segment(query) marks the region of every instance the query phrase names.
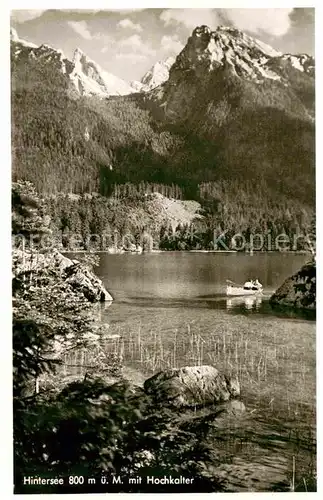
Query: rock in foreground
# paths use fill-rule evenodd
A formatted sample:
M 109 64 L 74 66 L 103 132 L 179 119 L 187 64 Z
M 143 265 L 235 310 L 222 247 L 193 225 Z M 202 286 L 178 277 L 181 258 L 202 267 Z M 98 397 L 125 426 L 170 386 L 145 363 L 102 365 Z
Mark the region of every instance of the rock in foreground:
M 222 401 L 227 401 L 231 398 L 240 395 L 240 385 L 238 380 L 219 373 L 217 369 L 211 366 L 206 365 L 202 366 L 185 367 L 178 369 L 172 369 L 159 373 L 147 380 L 144 385 L 145 392 L 152 395 L 156 403 L 167 403 L 173 406 L 180 407 L 185 407 L 212 404 Z
M 77 262 L 78 263 L 73 263 L 64 270 L 66 278 L 66 282 L 72 285 L 76 289 L 82 292 L 87 299 L 92 302 L 99 301 L 103 302 L 106 301 L 111 301 L 114 299 L 112 297 L 103 285 L 102 281 L 92 272 L 85 266 Z
M 312 262 L 305 265 L 296 273 L 292 276 L 286 279 L 285 281 L 271 297 L 270 302 L 272 305 L 276 305 L 290 307 L 300 309 L 316 310 L 316 262 Z
M 76 260 L 72 260 L 62 255 L 58 250 L 55 249 L 50 253 L 45 254 L 24 252 L 16 250 L 14 255 L 15 275 L 28 272 L 38 272 L 54 270 L 59 270 L 62 279 L 76 291 L 82 293 L 86 299 L 92 302 L 103 301 L 112 301 L 113 298 L 105 288 L 102 282 L 87 266 Z

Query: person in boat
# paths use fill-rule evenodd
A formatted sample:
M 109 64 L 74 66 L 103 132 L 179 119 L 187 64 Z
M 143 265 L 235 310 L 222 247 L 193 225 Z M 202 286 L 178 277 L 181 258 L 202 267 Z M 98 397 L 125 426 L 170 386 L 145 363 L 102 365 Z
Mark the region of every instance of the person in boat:
M 257 278 L 254 282 L 253 280 L 253 288 L 251 289 L 256 290 L 260 290 L 262 289 L 262 285 Z
M 250 279 L 246 281 L 244 285 L 244 289 L 247 290 L 252 290 L 254 286 L 254 284 L 252 280 Z

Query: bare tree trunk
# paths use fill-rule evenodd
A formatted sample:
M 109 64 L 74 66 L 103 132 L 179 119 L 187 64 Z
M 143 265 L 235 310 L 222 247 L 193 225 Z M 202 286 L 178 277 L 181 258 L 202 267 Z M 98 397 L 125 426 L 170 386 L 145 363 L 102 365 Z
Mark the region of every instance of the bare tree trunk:
M 22 258 L 23 272 L 23 280 L 25 283 L 25 272 L 24 274 L 25 268 L 25 242 L 24 237 L 23 235 L 22 244 L 22 250 L 23 254 Z
M 38 394 L 39 392 L 39 377 L 36 377 L 35 380 L 35 394 Z
M 314 261 L 316 261 L 316 251 L 312 243 L 308 234 L 306 234 L 306 240 L 309 246 L 310 251 L 312 255 Z

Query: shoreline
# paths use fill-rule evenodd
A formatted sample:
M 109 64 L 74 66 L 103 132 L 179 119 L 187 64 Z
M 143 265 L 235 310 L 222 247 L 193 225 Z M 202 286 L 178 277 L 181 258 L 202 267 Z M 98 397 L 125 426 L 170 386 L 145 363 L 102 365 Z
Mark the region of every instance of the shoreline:
M 254 256 L 254 255 L 271 254 L 298 255 L 310 255 L 310 253 L 305 251 L 277 251 L 273 250 L 265 251 L 254 251 L 253 253 L 241 251 L 233 250 L 162 250 L 156 249 L 156 250 L 137 252 L 127 251 L 119 250 L 121 251 L 112 252 L 108 250 L 77 250 L 61 249 L 59 250 L 63 255 L 74 254 L 86 254 L 84 253 L 93 254 L 122 255 L 135 255 L 164 254 L 171 254 L 176 253 L 180 254 L 189 253 L 214 254 L 234 254 Z

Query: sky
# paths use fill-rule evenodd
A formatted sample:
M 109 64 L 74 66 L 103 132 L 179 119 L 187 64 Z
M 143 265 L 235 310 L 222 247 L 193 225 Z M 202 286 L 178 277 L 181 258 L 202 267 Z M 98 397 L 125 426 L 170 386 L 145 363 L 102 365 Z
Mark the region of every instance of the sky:
M 228 9 L 224 8 L 210 9 L 151 8 L 145 9 L 102 10 L 11 10 L 11 25 L 17 29 L 19 37 L 39 45 L 45 43 L 62 50 L 69 59 L 73 57 L 74 50 L 78 47 L 105 70 L 128 81 L 140 80 L 145 73 L 156 62 L 178 54 L 182 49 L 195 26 L 204 24 L 213 29 L 220 25 L 234 26 L 267 43 L 282 52 L 314 54 L 314 8 L 272 8 L 268 9 L 240 8 Z

